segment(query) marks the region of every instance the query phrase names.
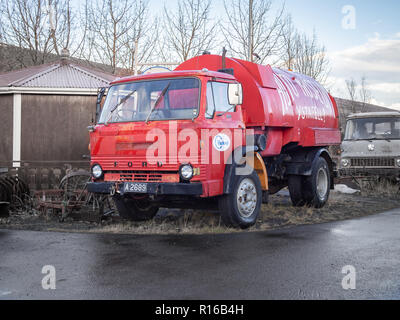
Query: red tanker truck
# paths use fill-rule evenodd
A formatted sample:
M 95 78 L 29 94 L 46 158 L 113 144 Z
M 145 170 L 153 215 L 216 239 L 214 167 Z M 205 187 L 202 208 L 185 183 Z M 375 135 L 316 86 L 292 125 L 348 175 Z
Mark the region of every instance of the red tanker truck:
M 300 74 L 223 56 L 205 54 L 184 62 L 171 72 L 134 76 L 117 79 L 110 86 L 96 125 L 89 127 L 90 135 L 92 181 L 88 187 L 90 192 L 112 195 L 121 216 L 133 220 L 144 220 L 153 218 L 160 207 L 218 209 L 225 224 L 234 227 L 247 228 L 255 223 L 262 203 L 268 201 L 268 194 L 273 194 L 288 186 L 293 205 L 321 207 L 326 203 L 333 185 L 334 166 L 327 147 L 340 144 L 340 132 L 338 128 L 338 111 L 335 101 L 321 85 L 311 78 Z M 97 99 L 101 102 L 103 89 Z

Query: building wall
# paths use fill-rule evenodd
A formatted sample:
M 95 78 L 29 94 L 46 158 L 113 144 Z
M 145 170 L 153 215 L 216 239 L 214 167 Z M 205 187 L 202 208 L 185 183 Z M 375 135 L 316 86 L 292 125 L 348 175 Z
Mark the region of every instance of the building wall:
M 96 96 L 49 95 L 32 95 L 24 94 L 22 97 L 22 117 L 21 160 L 24 162 L 57 162 L 82 161 L 82 155 L 88 155 L 89 134 L 88 136 L 87 126 L 91 124 L 92 118 L 94 119 Z
M 13 131 L 13 94 L 8 94 L 6 95 L 0 95 L 0 163 L 4 162 L 8 162 L 12 161 L 12 153 Z
M 347 99 L 335 98 L 339 110 L 340 122 L 340 126 L 343 134 L 346 126 L 346 117 L 352 113 L 367 112 L 381 112 L 394 111 L 394 110 L 387 108 L 375 105 L 369 104 L 365 104 L 360 102 L 348 100 Z

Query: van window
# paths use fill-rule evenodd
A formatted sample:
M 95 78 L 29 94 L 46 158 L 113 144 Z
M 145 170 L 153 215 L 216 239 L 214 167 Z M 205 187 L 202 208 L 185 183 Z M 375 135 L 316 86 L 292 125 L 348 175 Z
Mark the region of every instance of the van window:
M 352 119 L 348 120 L 346 129 L 345 140 L 371 140 L 394 139 L 400 139 L 400 117 L 394 117 L 391 118 L 387 117 L 377 117 L 375 118 L 368 118 Z

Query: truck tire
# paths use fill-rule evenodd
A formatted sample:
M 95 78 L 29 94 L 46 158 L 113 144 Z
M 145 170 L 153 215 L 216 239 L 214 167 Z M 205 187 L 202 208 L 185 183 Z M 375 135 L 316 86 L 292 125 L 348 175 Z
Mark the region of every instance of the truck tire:
M 117 195 L 114 195 L 113 199 L 116 206 L 119 214 L 122 218 L 133 221 L 145 221 L 153 219 L 157 213 L 159 209 L 158 207 L 151 204 L 149 200 L 143 199 L 145 200 L 138 200 L 125 197 Z
M 234 180 L 233 179 L 232 193 L 222 196 L 219 200 L 219 206 L 222 220 L 226 226 L 230 227 L 246 229 L 255 224 L 260 211 L 262 200 L 262 190 L 260 181 L 256 172 L 254 170 L 250 175 L 240 176 L 236 176 Z
M 312 167 L 312 173 L 310 177 L 305 177 L 303 187 L 303 197 L 306 204 L 312 206 L 316 208 L 322 208 L 326 203 L 329 197 L 331 181 L 331 177 L 329 167 L 327 162 L 323 157 L 319 157 Z
M 304 198 L 303 191 L 304 178 L 303 176 L 295 175 L 292 175 L 288 176 L 288 185 L 290 197 L 292 202 L 293 206 L 298 207 L 305 206 L 306 202 Z

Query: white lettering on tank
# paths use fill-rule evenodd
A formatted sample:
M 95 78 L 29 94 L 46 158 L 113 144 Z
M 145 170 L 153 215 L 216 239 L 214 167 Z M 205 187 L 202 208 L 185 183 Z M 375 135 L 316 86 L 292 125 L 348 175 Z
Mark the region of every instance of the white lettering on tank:
M 292 109 L 292 102 L 291 97 L 295 98 L 295 103 L 298 120 L 312 119 L 324 122 L 326 122 L 326 116 L 334 116 L 334 111 L 332 103 L 328 94 L 325 89 L 320 86 L 315 80 L 306 78 L 302 76 L 291 78 L 279 70 L 277 74 L 274 73 L 274 77 L 278 88 L 277 89 L 282 106 L 282 114 L 285 115 Z
M 290 113 L 290 109 L 292 105 L 291 99 L 285 87 L 282 82 L 278 76 L 274 74 L 274 76 L 276 83 L 278 87 L 277 89 L 279 97 L 281 101 L 282 109 L 282 114 L 285 115 L 288 113 Z
M 280 77 L 282 81 L 283 81 L 287 88 L 290 94 L 294 97 L 299 97 L 299 93 L 297 89 L 290 78 L 285 74 L 280 74 Z
M 314 80 L 301 78 L 296 78 L 296 83 L 302 90 L 305 96 L 313 100 L 313 106 L 297 106 L 298 115 L 298 119 L 312 119 L 319 120 L 325 122 L 326 120 L 326 116 L 334 114 L 333 107 L 329 96 L 325 90 L 317 83 Z M 315 103 L 319 102 L 320 106 L 316 107 Z

